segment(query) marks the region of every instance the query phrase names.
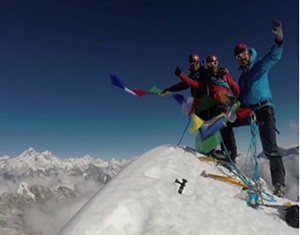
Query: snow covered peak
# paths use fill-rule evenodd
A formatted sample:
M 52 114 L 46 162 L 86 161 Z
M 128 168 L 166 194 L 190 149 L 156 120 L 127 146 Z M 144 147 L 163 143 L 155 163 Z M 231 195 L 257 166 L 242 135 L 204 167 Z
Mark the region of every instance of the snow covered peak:
M 21 195 L 25 195 L 31 197 L 35 202 L 35 195 L 30 191 L 27 183 L 25 182 L 21 182 L 23 183 L 20 183 L 18 190 L 17 188 L 17 193 Z
M 84 160 L 91 161 L 95 159 L 88 154 L 84 155 L 81 159 L 86 159 Z
M 40 154 L 43 155 L 43 156 L 51 158 L 51 157 L 55 157 L 55 156 L 51 151 L 47 150 L 46 150 Z
M 93 162 L 94 160 L 94 158 L 87 154 L 82 157 L 77 159 L 79 161 L 83 164 L 86 164 L 87 165 Z
M 201 176 L 202 171 L 213 174 L 221 174 L 213 162 L 198 161 L 200 154 L 189 152 L 177 146 L 162 146 L 151 150 L 134 161 L 100 190 L 65 226 L 58 234 L 62 235 L 113 234 L 123 235 L 132 234 L 203 234 L 207 235 L 226 234 L 276 234 L 297 235 L 299 231 L 287 225 L 278 210 L 266 207 L 253 208 L 247 205 L 247 192 L 238 186 Z M 181 186 L 176 182 L 176 178 L 180 183 L 185 178 L 187 182 L 181 194 L 177 192 Z M 274 196 L 277 204 L 281 205 L 287 199 L 280 199 Z
M 41 153 L 36 152 L 31 146 L 30 148 L 22 153 L 17 157 L 15 159 L 11 159 L 11 168 L 30 168 L 34 170 L 41 169 L 46 169 L 54 167 L 59 167 L 61 163 L 61 160 L 55 156 L 52 152 L 48 151 L 48 150 Z
M 17 158 L 25 158 L 34 156 L 38 154 L 33 147 L 29 147 L 29 148 L 20 154 Z
M 32 148 L 30 148 L 25 151 L 15 158 L 11 158 L 7 156 L 0 158 L 0 169 L 9 174 L 8 175 L 12 174 L 23 175 L 25 174 L 30 176 L 37 175 L 37 176 L 48 175 L 51 173 L 59 171 L 65 172 L 69 175 L 86 175 L 85 172 L 88 171 L 87 176 L 88 174 L 89 179 L 91 177 L 97 178 L 102 170 L 107 173 L 110 177 L 116 174 L 130 162 L 133 160 L 115 160 L 111 162 L 105 161 L 99 158 L 94 159 L 93 157 L 88 154 L 80 158 L 69 158 L 61 159 L 55 156 L 51 151 L 47 150 L 40 153 L 36 151 Z M 92 171 L 93 167 L 99 168 L 98 170 Z
M 1 157 L 0 156 L 0 160 L 6 160 L 10 159 L 10 157 L 6 155 L 5 155 Z

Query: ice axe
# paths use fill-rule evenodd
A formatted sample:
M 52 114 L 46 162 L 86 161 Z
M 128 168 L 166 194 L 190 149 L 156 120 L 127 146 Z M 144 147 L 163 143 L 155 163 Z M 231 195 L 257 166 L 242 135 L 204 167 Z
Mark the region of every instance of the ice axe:
M 176 183 L 180 184 L 180 186 L 178 190 L 178 193 L 181 194 L 182 194 L 184 188 L 186 183 L 189 182 L 187 180 L 183 178 L 181 183 L 178 179 L 175 180 L 175 184 Z
M 234 178 L 226 176 L 214 174 L 207 173 L 204 169 L 201 174 L 201 176 L 214 179 L 217 180 L 226 182 L 242 187 L 244 189 L 248 189 L 249 187 L 248 185 Z
M 286 202 L 281 205 L 265 204 L 261 204 L 259 205 L 267 207 L 272 208 L 286 210 L 289 208 L 291 208 L 293 206 L 291 202 L 288 201 Z

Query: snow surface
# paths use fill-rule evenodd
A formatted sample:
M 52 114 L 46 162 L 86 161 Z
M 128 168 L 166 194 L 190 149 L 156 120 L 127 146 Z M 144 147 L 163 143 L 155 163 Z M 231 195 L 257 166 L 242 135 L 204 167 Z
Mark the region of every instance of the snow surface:
M 148 235 L 153 234 L 188 235 L 214 235 L 257 234 L 270 235 L 283 234 L 287 235 L 298 234 L 299 230 L 288 226 L 284 219 L 284 212 L 273 208 L 261 207 L 257 209 L 248 206 L 246 201 L 247 193 L 238 186 L 204 177 L 199 174 L 204 170 L 208 173 L 221 174 L 214 163 L 199 161 L 200 154 L 189 152 L 178 146 L 161 146 L 148 151 L 133 162 L 101 189 L 65 226 L 58 235 L 97 235 L 101 234 L 110 235 L 128 235 L 139 234 Z M 175 183 L 176 178 L 181 182 L 183 178 L 188 180 L 182 194 L 178 194 L 179 184 Z M 275 197 L 277 206 L 289 200 Z

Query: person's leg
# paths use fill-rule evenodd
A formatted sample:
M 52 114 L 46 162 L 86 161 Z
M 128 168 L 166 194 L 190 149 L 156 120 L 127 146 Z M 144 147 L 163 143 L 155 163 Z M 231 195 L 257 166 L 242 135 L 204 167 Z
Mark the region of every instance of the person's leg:
M 222 136 L 223 142 L 223 143 L 228 151 L 232 159 L 234 162 L 237 156 L 237 147 L 234 130 L 234 127 L 244 126 L 249 125 L 250 122 L 248 118 L 244 118 L 246 119 L 238 120 L 237 120 L 233 123 L 227 123 L 227 126 L 220 131 Z M 221 145 L 221 149 L 224 151 L 225 149 L 223 145 Z
M 276 122 L 275 117 L 274 110 L 272 106 L 267 106 L 255 111 L 259 126 L 259 132 L 263 150 L 266 155 L 270 161 L 270 168 L 272 183 L 276 191 L 276 187 L 283 186 L 285 185 L 285 171 L 281 155 L 279 152 L 276 139 Z
M 233 128 L 231 125 L 228 125 L 220 131 L 222 137 L 223 143 L 222 145 L 221 143 L 221 150 L 226 152 L 225 149 L 227 150 L 230 155 L 231 159 L 235 162 L 235 160 L 237 156 L 237 148 L 235 136 Z M 224 143 L 225 147 L 223 145 Z

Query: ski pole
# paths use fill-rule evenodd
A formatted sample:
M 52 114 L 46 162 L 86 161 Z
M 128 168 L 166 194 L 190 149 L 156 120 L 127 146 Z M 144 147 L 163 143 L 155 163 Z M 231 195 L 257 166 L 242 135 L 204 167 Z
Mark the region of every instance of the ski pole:
M 183 133 L 182 134 L 180 139 L 177 145 L 180 145 L 185 134 L 190 124 L 191 118 L 192 117 L 189 117 L 188 122 L 185 128 Z

